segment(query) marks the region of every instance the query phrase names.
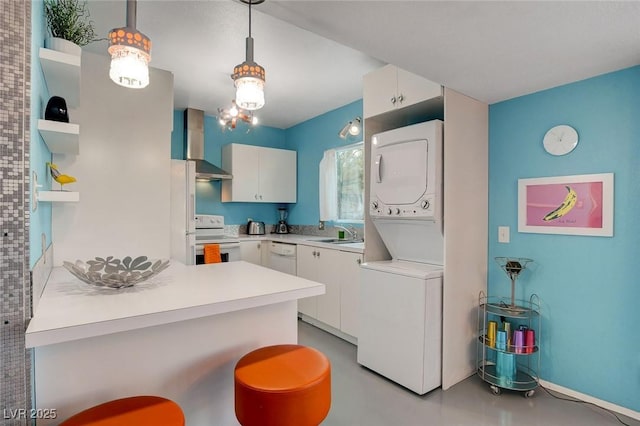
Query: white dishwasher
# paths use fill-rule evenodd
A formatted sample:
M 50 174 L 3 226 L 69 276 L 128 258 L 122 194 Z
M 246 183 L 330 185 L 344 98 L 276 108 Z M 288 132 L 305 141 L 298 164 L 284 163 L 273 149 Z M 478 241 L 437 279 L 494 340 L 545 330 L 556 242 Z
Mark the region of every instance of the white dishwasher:
M 269 267 L 275 270 L 293 275 L 296 275 L 296 259 L 297 247 L 295 244 L 291 244 L 278 242 L 271 242 L 269 250 Z

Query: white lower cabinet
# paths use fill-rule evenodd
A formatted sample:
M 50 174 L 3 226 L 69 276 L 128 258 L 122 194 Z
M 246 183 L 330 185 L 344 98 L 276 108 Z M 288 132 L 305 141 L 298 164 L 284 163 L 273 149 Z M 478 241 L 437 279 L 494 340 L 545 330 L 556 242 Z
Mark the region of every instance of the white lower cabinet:
M 357 338 L 358 334 L 359 289 L 360 277 L 360 266 L 363 261 L 363 255 L 359 253 L 347 252 L 340 252 L 340 293 L 341 297 L 340 302 L 340 316 L 341 320 L 340 327 L 341 331 Z
M 299 300 L 298 305 L 299 312 L 345 333 L 353 337 L 357 337 L 359 269 L 362 258 L 362 254 L 337 250 L 298 245 L 297 264 L 297 276 L 325 284 L 327 292 L 323 295 Z
M 240 252 L 241 260 L 256 264 L 258 265 L 267 266 L 266 257 L 266 252 L 265 248 L 269 245 L 263 241 L 252 241 L 240 241 Z

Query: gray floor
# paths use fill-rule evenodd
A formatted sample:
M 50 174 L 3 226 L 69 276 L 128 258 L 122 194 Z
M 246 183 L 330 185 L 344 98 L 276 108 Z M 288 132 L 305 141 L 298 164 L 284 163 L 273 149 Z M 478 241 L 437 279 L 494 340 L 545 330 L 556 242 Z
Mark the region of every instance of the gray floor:
M 485 382 L 473 376 L 445 391 L 438 389 L 420 397 L 356 363 L 356 346 L 299 320 L 299 343 L 319 349 L 329 357 L 332 365 L 332 408 L 322 426 L 416 426 L 420 425 L 493 426 L 516 425 L 520 426 L 563 425 L 588 426 L 621 425 L 612 414 L 591 405 L 575 403 L 555 399 L 539 388 L 532 398 L 524 398 L 521 393 L 504 391 L 500 396 L 493 395 Z M 640 426 L 638 421 L 619 415 L 622 420 L 629 425 Z

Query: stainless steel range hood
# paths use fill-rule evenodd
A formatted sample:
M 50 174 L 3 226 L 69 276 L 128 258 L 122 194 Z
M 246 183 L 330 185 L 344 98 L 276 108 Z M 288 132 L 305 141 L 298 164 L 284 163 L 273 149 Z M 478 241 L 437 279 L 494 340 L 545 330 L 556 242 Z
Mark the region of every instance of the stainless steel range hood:
M 185 141 L 185 159 L 195 161 L 196 171 L 196 178 L 200 180 L 217 180 L 232 179 L 232 175 L 220 168 L 204 160 L 204 111 L 190 108 L 186 108 L 184 115 Z

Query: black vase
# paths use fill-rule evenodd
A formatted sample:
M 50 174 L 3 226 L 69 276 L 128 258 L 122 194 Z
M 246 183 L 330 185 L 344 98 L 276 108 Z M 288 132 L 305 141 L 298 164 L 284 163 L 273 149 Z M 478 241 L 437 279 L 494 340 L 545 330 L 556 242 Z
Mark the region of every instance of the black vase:
M 49 100 L 46 107 L 45 114 L 45 119 L 50 120 L 69 123 L 69 119 L 67 110 L 66 101 L 62 97 L 56 96 L 52 96 Z

